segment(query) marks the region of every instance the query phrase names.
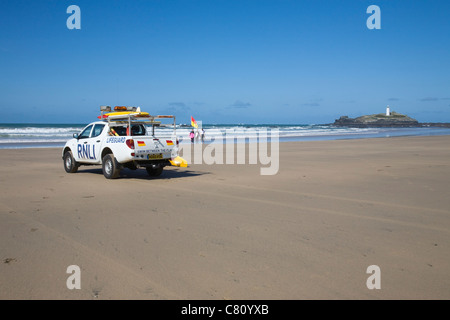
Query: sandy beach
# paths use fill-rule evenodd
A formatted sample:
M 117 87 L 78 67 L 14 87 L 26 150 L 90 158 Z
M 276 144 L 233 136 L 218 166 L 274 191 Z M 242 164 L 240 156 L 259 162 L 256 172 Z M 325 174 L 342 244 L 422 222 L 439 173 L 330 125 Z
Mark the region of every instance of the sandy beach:
M 219 165 L 193 164 L 186 168 L 167 167 L 160 178 L 149 178 L 144 170 L 125 170 L 118 180 L 105 180 L 100 167 L 81 167 L 78 173 L 68 174 L 63 170 L 60 148 L 0 150 L 0 299 L 157 299 L 168 300 L 191 299 L 279 299 L 290 300 L 313 299 L 450 299 L 450 136 L 433 136 L 280 143 L 279 172 L 275 175 L 260 175 L 260 165 Z M 66 284 L 70 264 L 81 268 L 81 289 L 68 290 Z M 370 275 L 366 271 L 370 265 L 380 266 L 381 288 L 370 290 L 365 283 Z

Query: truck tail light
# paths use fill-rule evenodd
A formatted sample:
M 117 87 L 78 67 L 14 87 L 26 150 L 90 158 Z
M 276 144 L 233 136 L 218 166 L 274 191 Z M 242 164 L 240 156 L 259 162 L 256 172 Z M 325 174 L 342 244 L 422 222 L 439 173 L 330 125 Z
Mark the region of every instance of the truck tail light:
M 135 149 L 134 140 L 132 139 L 127 139 L 126 142 L 126 144 L 129 148 L 134 150 Z

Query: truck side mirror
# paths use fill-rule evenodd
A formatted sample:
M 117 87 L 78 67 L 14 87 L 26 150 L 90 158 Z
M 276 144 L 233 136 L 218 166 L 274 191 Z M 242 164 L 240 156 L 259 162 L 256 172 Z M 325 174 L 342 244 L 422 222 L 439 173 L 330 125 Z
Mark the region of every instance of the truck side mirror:
M 73 138 L 78 139 L 79 136 L 78 133 L 74 133 L 73 136 Z

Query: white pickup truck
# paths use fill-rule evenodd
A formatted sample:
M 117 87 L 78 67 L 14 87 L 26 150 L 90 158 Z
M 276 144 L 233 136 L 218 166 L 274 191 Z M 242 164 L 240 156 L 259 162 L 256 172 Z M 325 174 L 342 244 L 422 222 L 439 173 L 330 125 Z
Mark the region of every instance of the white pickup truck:
M 115 107 L 115 112 L 104 115 L 102 111 L 111 111 L 109 107 L 101 107 L 102 113 L 101 120 L 89 124 L 78 134 L 74 134 L 72 139 L 67 142 L 63 148 L 62 154 L 65 171 L 69 173 L 76 173 L 80 165 L 102 165 L 103 174 L 108 179 L 113 179 L 120 176 L 120 171 L 123 167 L 134 170 L 144 166 L 150 176 L 160 176 L 164 167 L 168 165 L 187 167 L 186 161 L 178 156 L 178 140 L 176 134 L 175 116 L 151 116 L 133 107 Z M 163 125 L 157 119 L 173 118 L 173 133 L 169 136 L 155 136 L 155 129 Z M 126 109 L 116 109 L 117 108 L 128 108 Z

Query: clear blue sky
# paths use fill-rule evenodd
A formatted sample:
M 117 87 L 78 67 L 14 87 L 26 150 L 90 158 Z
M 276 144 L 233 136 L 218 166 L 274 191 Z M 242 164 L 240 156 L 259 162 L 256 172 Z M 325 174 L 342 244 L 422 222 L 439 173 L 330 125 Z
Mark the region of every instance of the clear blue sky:
M 395 111 L 409 115 L 422 122 L 450 122 L 450 0 L 404 0 L 183 0 L 51 0 L 1 0 L 0 9 L 0 122 L 89 123 L 98 115 L 100 105 L 132 105 L 154 114 L 175 114 L 179 123 L 188 123 L 191 115 L 205 123 L 277 123 L 296 124 L 329 123 L 342 115 L 355 116 L 383 112 L 388 104 Z M 70 15 L 65 11 L 73 3 L 81 8 L 81 30 L 69 30 L 65 24 Z M 369 30 L 365 22 L 371 15 L 365 12 L 372 3 L 381 8 L 381 30 Z

